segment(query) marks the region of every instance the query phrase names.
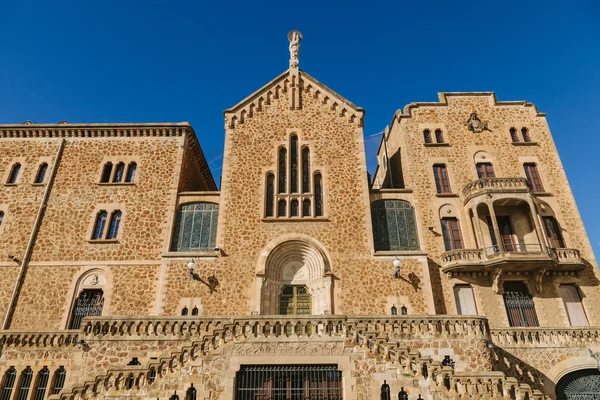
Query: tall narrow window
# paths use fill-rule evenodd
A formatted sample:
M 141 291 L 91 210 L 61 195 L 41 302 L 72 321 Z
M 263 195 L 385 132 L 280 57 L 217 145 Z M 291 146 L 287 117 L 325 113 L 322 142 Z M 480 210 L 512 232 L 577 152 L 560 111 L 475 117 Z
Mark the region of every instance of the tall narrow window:
M 518 281 L 504 282 L 504 292 L 503 296 L 508 316 L 510 327 L 534 327 L 539 325 L 533 298 L 529 292 L 524 282 Z
M 311 203 L 309 199 L 304 199 L 302 203 L 302 215 L 303 217 L 307 217 L 311 216 Z
M 274 173 L 268 173 L 266 180 L 266 191 L 265 214 L 266 217 L 274 217 Z
M 519 137 L 517 129 L 513 127 L 511 127 L 510 130 L 510 134 L 512 142 L 520 142 Z
M 137 164 L 135 162 L 131 162 L 128 166 L 126 175 L 125 182 L 129 183 L 134 182 L 137 168 Z
M 180 207 L 177 214 L 171 249 L 178 252 L 183 252 L 202 251 L 200 252 L 214 251 L 216 243 L 216 238 L 219 204 L 201 202 L 185 204 Z
M 0 211 L 0 226 L 1 228 L 4 218 L 5 215 L 3 211 Z
M 426 129 L 423 131 L 424 141 L 426 144 L 434 143 L 433 142 L 431 134 L 431 131 L 428 129 Z
M 459 222 L 456 218 L 442 218 L 441 222 L 442 228 L 442 233 L 444 241 L 446 251 L 461 249 L 463 249 L 463 242 Z
M 60 366 L 58 370 L 56 372 L 54 378 L 52 390 L 52 394 L 59 394 L 62 389 L 63 389 L 65 381 L 66 375 L 66 371 L 63 366 Z
M 589 322 L 585 313 L 579 291 L 575 285 L 569 284 L 563 284 L 559 286 L 559 292 L 562 299 L 569 319 L 570 325 L 574 327 L 589 326 Z
M 293 199 L 290 203 L 290 216 L 293 217 L 298 217 L 299 215 L 299 202 L 297 199 Z
M 457 311 L 459 315 L 478 315 L 473 293 L 472 287 L 468 285 L 455 285 L 454 288 L 455 299 L 457 307 Z
M 13 184 L 17 183 L 18 178 L 21 167 L 21 163 L 16 163 L 12 166 L 7 183 L 9 184 Z
M 314 190 L 315 212 L 315 217 L 323 216 L 323 202 L 322 183 L 322 179 L 321 174 L 318 173 L 314 175 Z
M 157 373 L 155 367 L 151 367 L 149 372 L 148 375 L 148 380 L 149 384 L 153 384 L 155 382 Z
M 299 170 L 298 159 L 298 138 L 296 135 L 292 135 L 290 139 L 290 193 L 298 193 L 298 174 Z
M 544 190 L 539 173 L 537 167 L 536 163 L 524 163 L 524 167 L 526 175 L 534 192 L 543 192 Z
M 2 388 L 2 392 L 0 400 L 10 400 L 13 388 L 15 383 L 16 377 L 16 371 L 13 365 L 5 372 Z
M 447 171 L 446 165 L 442 164 L 435 164 L 433 167 L 435 181 L 437 193 L 451 193 L 451 189 Z
M 100 316 L 102 312 L 104 300 L 102 289 L 84 289 L 81 293 L 74 304 L 69 325 L 69 329 L 79 329 L 83 318 L 87 316 Z
M 277 204 L 277 213 L 278 217 L 285 217 L 286 215 L 286 202 L 284 199 L 280 199 Z
M 306 193 L 310 192 L 310 151 L 308 147 L 304 147 L 302 150 L 302 193 Z
M 435 134 L 436 142 L 439 143 L 444 143 L 444 139 L 443 134 L 441 129 L 437 129 L 435 130 Z
M 18 389 L 17 396 L 16 400 L 27 400 L 33 376 L 33 371 L 28 365 L 24 371 L 22 372 Z
M 414 209 L 409 202 L 402 200 L 380 200 L 372 203 L 371 208 L 375 251 L 397 250 L 418 250 L 419 246 Z
M 554 217 L 548 217 L 546 216 L 542 218 L 543 220 L 544 226 L 549 243 L 551 248 L 562 248 L 566 247 L 564 241 L 560 228 L 557 221 Z
M 44 182 L 48 167 L 48 163 L 42 163 L 39 167 L 35 178 L 34 183 L 39 184 L 43 183 Z
M 113 164 L 111 162 L 107 162 L 104 166 L 101 178 L 101 182 L 103 183 L 107 183 L 109 182 L 111 177 Z
M 279 164 L 279 168 L 278 175 L 279 173 L 278 186 L 278 193 L 285 193 L 287 189 L 286 184 L 286 176 L 287 172 L 286 163 L 287 165 L 286 156 L 287 152 L 285 148 L 279 148 L 279 158 L 278 162 Z
M 107 211 L 102 210 L 97 214 L 92 237 L 93 240 L 103 239 L 104 232 L 108 215 Z
M 116 167 L 116 168 L 113 180 L 114 183 L 118 183 L 122 182 L 125 169 L 125 165 L 123 162 L 119 162 Z
M 525 142 L 531 142 L 531 139 L 530 134 L 528 128 L 524 127 L 523 127 L 521 131 L 522 133 L 524 143 Z
M 108 235 L 107 234 L 107 239 L 116 239 L 118 234 L 121 220 L 122 216 L 122 212 L 118 210 L 117 210 L 112 213 L 110 221 Z
M 495 174 L 492 163 L 477 163 L 476 166 L 477 174 L 479 179 L 484 178 L 495 178 Z
M 506 252 L 518 252 L 525 249 L 521 249 L 519 245 L 515 245 L 515 240 L 512 227 L 511 221 L 509 216 L 497 216 L 496 218 L 503 246 Z
M 34 400 L 44 400 L 45 394 L 47 389 L 49 378 L 49 369 L 45 366 L 39 371 L 35 388 Z

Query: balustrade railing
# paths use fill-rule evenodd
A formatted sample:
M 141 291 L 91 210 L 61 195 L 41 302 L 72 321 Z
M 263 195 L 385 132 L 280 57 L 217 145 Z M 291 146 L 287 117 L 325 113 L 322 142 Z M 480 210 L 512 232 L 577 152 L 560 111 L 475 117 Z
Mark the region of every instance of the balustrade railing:
M 528 328 L 511 328 L 493 329 L 490 331 L 493 343 L 501 347 L 511 347 L 515 346 L 524 347 L 533 347 L 537 346 L 542 347 L 585 347 L 592 344 L 596 344 L 600 343 L 600 329 L 588 327 L 572 327 L 560 328 L 556 327 L 544 328 L 526 327 Z
M 32 332 L 8 331 L 0 332 L 0 343 L 4 348 L 15 347 L 61 347 L 65 348 L 72 347 L 76 347 L 77 343 L 80 338 L 80 331 L 67 330 L 69 331 Z
M 576 249 L 568 248 L 553 248 L 549 250 L 551 255 L 558 263 L 579 263 L 582 261 L 580 251 Z
M 467 184 L 463 189 L 463 194 L 466 198 L 470 198 L 480 192 L 486 191 L 511 192 L 529 192 L 530 188 L 529 181 L 525 178 L 482 178 Z

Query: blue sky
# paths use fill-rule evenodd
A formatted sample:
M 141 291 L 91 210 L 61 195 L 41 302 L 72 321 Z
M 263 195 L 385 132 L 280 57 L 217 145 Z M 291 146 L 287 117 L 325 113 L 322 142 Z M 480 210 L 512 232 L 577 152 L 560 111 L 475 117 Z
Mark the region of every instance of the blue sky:
M 597 163 L 600 134 L 600 4 L 596 1 L 472 1 L 343 1 L 109 1 L 54 1 L 0 0 L 0 123 L 20 123 L 28 119 L 37 123 L 72 122 L 140 122 L 189 121 L 195 129 L 217 180 L 220 174 L 224 132 L 222 112 L 288 68 L 288 32 L 294 28 L 303 32 L 300 67 L 366 111 L 365 136 L 379 132 L 389 123 L 395 111 L 412 101 L 436 101 L 438 91 L 496 91 L 499 100 L 528 100 L 547 113 L 550 126 L 596 254 L 600 254 L 600 214 L 593 199 L 600 195 L 600 179 L 591 172 Z M 367 139 L 367 156 L 371 172 L 374 168 L 374 155 L 380 136 Z

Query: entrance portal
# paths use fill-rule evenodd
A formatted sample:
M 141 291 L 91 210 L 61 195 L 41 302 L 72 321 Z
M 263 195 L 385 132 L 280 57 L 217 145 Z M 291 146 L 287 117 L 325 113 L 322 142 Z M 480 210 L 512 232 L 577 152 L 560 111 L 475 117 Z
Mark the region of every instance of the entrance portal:
M 595 400 L 600 399 L 600 371 L 596 369 L 585 369 L 569 373 L 559 380 L 556 386 L 556 400 Z

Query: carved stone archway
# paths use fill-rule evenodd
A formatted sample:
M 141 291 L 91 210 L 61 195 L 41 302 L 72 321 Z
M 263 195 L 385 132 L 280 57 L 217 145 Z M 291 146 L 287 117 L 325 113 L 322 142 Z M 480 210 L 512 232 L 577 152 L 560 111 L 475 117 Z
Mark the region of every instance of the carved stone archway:
M 329 262 L 323 250 L 307 240 L 293 239 L 278 244 L 271 250 L 266 259 L 264 272 L 257 275 L 260 292 L 260 314 L 265 315 L 274 315 L 279 314 L 279 300 L 283 287 L 287 285 L 302 285 L 308 288 L 311 298 L 311 315 L 319 315 L 333 312 L 333 279 Z
M 584 369 L 569 373 L 562 377 L 556 386 L 556 400 L 594 400 L 600 398 L 600 371 L 597 369 Z

